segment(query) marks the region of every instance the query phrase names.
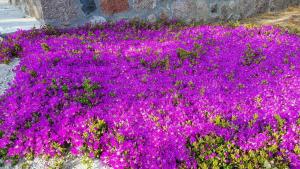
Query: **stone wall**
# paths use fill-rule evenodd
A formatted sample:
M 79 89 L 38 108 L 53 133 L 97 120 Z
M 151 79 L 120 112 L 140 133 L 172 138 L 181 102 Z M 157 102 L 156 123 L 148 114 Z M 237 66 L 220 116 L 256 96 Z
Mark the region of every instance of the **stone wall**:
M 54 25 L 66 26 L 73 25 L 79 25 L 91 21 L 98 21 L 128 19 L 141 19 L 153 22 L 160 19 L 176 19 L 183 20 L 188 22 L 192 21 L 207 22 L 236 20 L 254 15 L 258 13 L 283 9 L 291 5 L 300 5 L 300 0 L 9 0 L 14 4 L 20 7 L 29 14 L 43 20 L 47 23 Z

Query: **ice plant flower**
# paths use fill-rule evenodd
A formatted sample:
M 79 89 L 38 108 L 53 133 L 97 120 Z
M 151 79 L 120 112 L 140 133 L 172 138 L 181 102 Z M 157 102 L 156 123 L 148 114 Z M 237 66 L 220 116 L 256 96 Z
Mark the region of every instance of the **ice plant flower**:
M 14 57 L 18 57 L 22 60 L 16 70 L 16 77 L 6 94 L 0 97 L 0 158 L 6 160 L 18 159 L 30 155 L 64 156 L 69 153 L 75 156 L 84 155 L 101 159 L 113 168 L 208 168 L 212 167 L 237 168 L 261 168 L 265 166 L 299 168 L 300 152 L 300 42 L 299 36 L 290 34 L 277 28 L 269 26 L 248 28 L 244 26 L 235 27 L 221 26 L 179 26 L 175 23 L 156 24 L 129 23 L 122 21 L 114 24 L 108 23 L 100 25 L 61 30 L 46 27 L 40 30 L 20 31 L 10 35 L 0 46 L 0 61 L 7 62 Z

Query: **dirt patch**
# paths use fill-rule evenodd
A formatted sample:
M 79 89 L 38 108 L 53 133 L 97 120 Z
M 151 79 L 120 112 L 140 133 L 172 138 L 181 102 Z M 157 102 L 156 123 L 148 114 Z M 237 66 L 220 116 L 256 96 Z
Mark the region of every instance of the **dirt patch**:
M 266 13 L 250 18 L 245 19 L 240 22 L 243 24 L 249 24 L 268 25 L 274 25 L 286 28 L 293 33 L 300 35 L 300 6 L 296 6 L 294 7 L 290 7 L 285 10 L 276 12 L 270 12 Z

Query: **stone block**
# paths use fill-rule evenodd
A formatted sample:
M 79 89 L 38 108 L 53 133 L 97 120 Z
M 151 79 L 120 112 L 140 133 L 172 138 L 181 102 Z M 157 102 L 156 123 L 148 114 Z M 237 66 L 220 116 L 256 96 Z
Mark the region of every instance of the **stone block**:
M 103 10 L 105 14 L 111 15 L 113 14 L 127 11 L 129 8 L 129 4 L 128 0 L 99 0 L 101 1 L 100 6 L 101 4 L 101 9 Z
M 270 10 L 273 11 L 283 9 L 285 8 L 290 4 L 286 2 L 290 0 L 270 0 Z M 297 0 L 299 1 L 300 1 L 300 0 Z
M 256 0 L 255 3 L 255 10 L 256 8 L 255 13 L 260 13 L 267 12 L 269 9 L 269 2 L 270 4 L 269 0 Z
M 80 0 L 80 1 L 82 5 L 82 9 L 84 13 L 88 15 L 89 14 L 96 10 L 97 9 L 96 4 L 94 0 Z
M 93 24 L 97 24 L 106 22 L 106 19 L 104 17 L 100 16 L 92 16 L 89 20 L 89 22 Z
M 85 14 L 83 12 L 81 8 L 82 6 L 81 2 L 78 0 L 41 0 L 41 2 L 43 10 L 43 15 L 45 22 L 54 25 L 68 26 L 85 18 Z
M 209 9 L 207 4 L 206 1 L 201 1 L 187 0 L 183 1 L 181 0 L 177 0 L 173 2 L 171 9 L 173 13 L 173 18 L 175 19 L 184 20 L 188 22 L 192 21 L 206 21 L 208 17 Z
M 159 19 L 165 21 L 169 19 L 170 15 L 169 14 L 169 10 L 165 9 L 163 9 L 160 11 L 159 18 Z
M 133 0 L 133 8 L 137 10 L 142 10 L 153 9 L 155 8 L 157 4 L 157 0 Z
M 155 14 L 150 14 L 147 18 L 148 21 L 152 23 L 156 22 L 157 20 L 157 18 Z

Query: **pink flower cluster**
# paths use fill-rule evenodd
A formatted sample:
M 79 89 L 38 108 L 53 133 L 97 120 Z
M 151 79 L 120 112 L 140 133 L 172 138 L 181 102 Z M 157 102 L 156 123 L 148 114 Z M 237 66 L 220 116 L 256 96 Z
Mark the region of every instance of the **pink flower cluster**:
M 11 35 L 1 44 L 0 61 L 8 60 L 16 56 L 22 59 L 16 70 L 16 78 L 7 93 L 0 97 L 0 149 L 6 151 L 2 158 L 18 156 L 23 157 L 30 153 L 36 155 L 63 155 L 69 153 L 80 155 L 87 153 L 92 157 L 98 157 L 114 168 L 176 168 L 183 163 L 189 168 L 197 168 L 197 163 L 187 146 L 187 142 L 193 142 L 199 137 L 211 134 L 219 136 L 235 144 L 245 151 L 261 149 L 268 144 L 277 144 L 279 150 L 286 153 L 285 160 L 290 162 L 291 167 L 300 167 L 300 157 L 296 149 L 300 144 L 300 38 L 273 27 L 259 27 L 249 28 L 242 26 L 234 28 L 223 26 L 176 26 L 176 24 L 146 25 L 135 23 L 118 22 L 118 23 L 62 30 L 47 28 L 39 30 L 21 31 Z M 280 142 L 275 142 L 272 133 L 279 132 Z

